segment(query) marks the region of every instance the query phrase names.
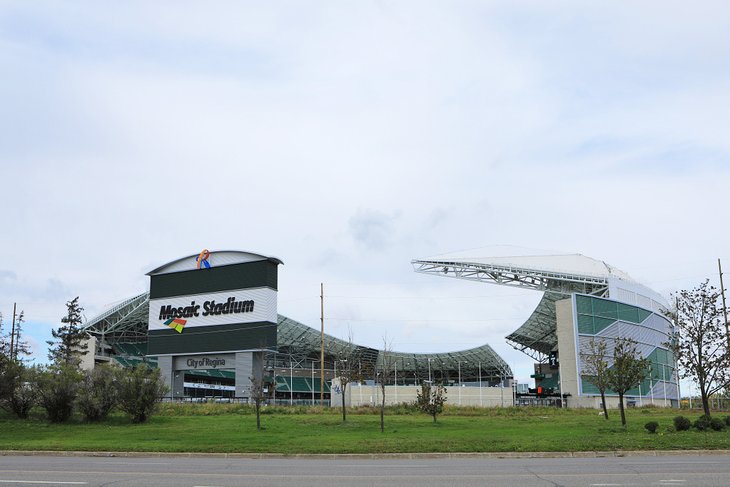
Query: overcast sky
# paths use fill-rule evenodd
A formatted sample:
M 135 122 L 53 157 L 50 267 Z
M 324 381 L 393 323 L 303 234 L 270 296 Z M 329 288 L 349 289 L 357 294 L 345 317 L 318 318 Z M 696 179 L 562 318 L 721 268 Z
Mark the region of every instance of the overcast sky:
M 344 338 L 351 327 L 356 342 L 378 347 L 386 333 L 396 351 L 453 351 L 489 343 L 525 382 L 533 360 L 508 346 L 503 338 L 525 320 L 539 299 L 538 293 L 415 274 L 410 259 L 478 247 L 485 254 L 511 244 L 524 252 L 578 252 L 613 264 L 664 295 L 709 278 L 717 283 L 717 257 L 730 269 L 728 198 L 730 178 L 730 8 L 726 2 L 646 2 L 384 1 L 365 2 L 0 2 L 0 147 L 2 228 L 0 235 L 0 309 L 8 326 L 14 301 L 25 311 L 37 361 L 44 361 L 51 328 L 59 325 L 68 300 L 78 295 L 89 319 L 114 302 L 146 290 L 150 269 L 205 248 L 246 250 L 280 257 L 279 313 L 319 328 L 319 284 L 325 283 L 327 332 Z

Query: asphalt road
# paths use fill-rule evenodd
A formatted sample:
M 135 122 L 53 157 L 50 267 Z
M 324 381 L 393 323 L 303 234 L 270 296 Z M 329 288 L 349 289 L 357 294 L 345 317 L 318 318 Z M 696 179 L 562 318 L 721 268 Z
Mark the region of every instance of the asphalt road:
M 425 487 L 435 486 L 566 487 L 673 486 L 724 487 L 730 485 L 730 455 L 672 455 L 659 457 L 510 459 L 476 458 L 389 459 L 300 459 L 186 458 L 68 457 L 46 456 L 0 456 L 0 486 L 108 486 L 123 487 L 132 486 L 161 487 L 297 486 L 338 487 L 380 486 Z

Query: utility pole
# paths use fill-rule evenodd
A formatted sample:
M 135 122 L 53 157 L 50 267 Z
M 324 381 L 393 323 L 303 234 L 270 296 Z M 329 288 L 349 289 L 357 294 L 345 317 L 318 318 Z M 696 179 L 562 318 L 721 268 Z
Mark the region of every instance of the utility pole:
M 725 327 L 726 331 L 726 338 L 728 342 L 728 353 L 730 353 L 730 329 L 728 324 L 728 320 L 727 309 L 726 304 L 725 291 L 723 283 L 723 276 L 720 259 L 718 257 L 718 265 L 720 281 L 722 299 L 724 318 Z
M 321 405 L 325 404 L 324 403 L 324 383 L 325 379 L 324 360 L 324 302 L 323 283 L 321 283 L 321 296 L 320 294 L 321 302 L 321 343 L 320 358 L 321 374 L 320 393 L 320 397 Z
M 14 352 L 14 346 L 15 330 L 16 308 L 16 303 L 14 303 L 13 308 L 13 312 L 11 332 L 11 336 L 9 353 L 9 357 L 12 361 L 13 360 Z

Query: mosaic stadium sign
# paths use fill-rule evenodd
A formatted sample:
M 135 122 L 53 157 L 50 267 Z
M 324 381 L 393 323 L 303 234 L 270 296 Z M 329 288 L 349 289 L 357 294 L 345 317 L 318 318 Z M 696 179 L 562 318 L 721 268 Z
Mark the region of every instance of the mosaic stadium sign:
M 179 323 L 186 329 L 199 326 L 207 326 L 222 325 L 232 323 L 250 323 L 262 321 L 269 321 L 276 322 L 276 291 L 268 288 L 219 292 L 205 295 L 170 297 L 150 301 L 149 319 L 150 329 L 160 329 L 171 328 L 171 323 Z
M 266 349 L 276 347 L 277 305 L 277 266 L 282 263 L 278 259 L 250 253 L 233 251 L 212 252 L 205 250 L 199 254 L 176 260 L 150 272 L 150 294 L 148 316 L 148 353 L 153 356 L 235 352 Z

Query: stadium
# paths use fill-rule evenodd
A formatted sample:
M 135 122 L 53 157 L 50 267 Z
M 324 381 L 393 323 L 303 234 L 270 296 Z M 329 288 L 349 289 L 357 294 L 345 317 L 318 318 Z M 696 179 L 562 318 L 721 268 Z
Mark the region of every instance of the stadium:
M 679 399 L 676 362 L 667 345 L 673 332 L 673 325 L 665 316 L 668 304 L 662 296 L 631 278 L 628 274 L 604 262 L 578 254 L 484 257 L 471 253 L 453 253 L 425 259 L 412 261 L 415 271 L 427 274 L 532 290 L 542 292 L 542 297 L 534 311 L 520 327 L 506 337 L 509 344 L 536 360 L 534 377 L 536 386 L 531 392 L 517 397 L 518 404 L 551 403 L 576 407 L 599 407 L 600 395 L 585 373 L 584 358 L 590 354 L 589 343 L 593 340 L 605 341 L 607 347 L 609 368 L 612 364 L 613 346 L 617 338 L 624 337 L 636 340 L 640 354 L 652 362 L 647 378 L 636 388 L 626 393 L 628 405 L 650 404 L 676 407 Z M 608 403 L 616 406 L 617 396 L 608 390 Z
M 187 286 L 179 300 L 181 315 L 192 314 L 191 303 L 202 306 L 201 292 L 218 292 L 224 288 L 241 288 L 252 273 L 260 273 L 262 264 L 270 268 L 282 263 L 278 259 L 248 252 L 221 251 L 210 252 L 206 259 L 210 267 L 197 268 L 197 254 L 179 259 L 151 271 L 151 290 L 121 301 L 85 323 L 84 328 L 91 338 L 89 350 L 95 351 L 86 358 L 85 368 L 90 368 L 99 363 L 112 362 L 128 367 L 144 362 L 161 369 L 171 391 L 170 399 L 191 400 L 248 400 L 247 385 L 254 369 L 260 369 L 270 402 L 285 404 L 320 403 L 322 395 L 327 405 L 332 398 L 332 381 L 337 375 L 337 368 L 357 362 L 357 375 L 363 379 L 358 386 L 372 387 L 383 364 L 383 351 L 336 338 L 275 312 L 275 299 L 266 303 L 269 315 L 274 309 L 274 339 L 262 333 L 261 322 L 240 323 L 240 318 L 233 318 L 233 323 L 208 325 L 191 329 L 189 316 L 181 334 L 170 329 L 176 318 L 171 313 L 173 304 L 167 304 L 158 311 L 151 312 L 150 304 L 163 299 L 177 299 L 181 291 L 172 288 Z M 488 344 L 466 350 L 432 354 L 389 351 L 388 362 L 393 371 L 386 380 L 389 386 L 413 389 L 422 382 L 463 383 L 482 388 L 481 403 L 488 403 L 489 388 L 511 386 L 512 371 Z M 245 289 L 276 289 L 276 277 L 264 277 Z M 218 330 L 227 326 L 248 330 L 250 336 L 231 337 L 230 330 Z M 251 358 L 243 358 L 248 368 L 239 372 L 241 354 L 253 354 Z M 200 276 L 209 281 L 201 285 L 185 283 Z M 156 319 L 173 320 L 170 325 L 153 327 Z M 372 391 L 366 391 L 363 403 L 375 403 Z M 193 336 L 188 334 L 199 328 L 206 331 Z M 321 349 L 324 348 L 324 372 L 321 366 Z M 408 392 L 401 390 L 401 399 L 408 397 Z M 156 279 L 163 279 L 161 292 Z M 219 341 L 215 335 L 224 335 Z
M 673 326 L 662 314 L 668 303 L 657 293 L 633 280 L 629 275 L 601 261 L 577 254 L 542 256 L 488 257 L 458 253 L 411 261 L 416 272 L 539 291 L 543 298 L 525 322 L 505 338 L 509 344 L 535 360 L 534 389 L 517 391 L 509 365 L 487 344 L 460 351 L 430 354 L 383 351 L 330 336 L 276 312 L 278 258 L 242 251 L 201 252 L 169 263 L 150 272 L 150 291 L 121 301 L 84 324 L 94 353 L 88 355 L 85 366 L 108 362 L 130 367 L 142 362 L 158 367 L 170 388 L 169 400 L 250 400 L 251 379 L 261 377 L 269 403 L 289 404 L 318 403 L 376 404 L 380 399 L 376 383 L 385 382 L 387 403 L 414 400 L 417 384 L 439 382 L 458 390 L 450 393 L 450 403 L 481 406 L 542 404 L 576 407 L 599 407 L 597 392 L 583 372 L 583 361 L 590 339 L 602 339 L 610 346 L 617 337 L 629 337 L 637 341 L 642 355 L 651 359 L 650 375 L 637 389 L 627 394 L 629 404 L 677 405 L 678 395 L 675 361 L 666 347 Z M 346 389 L 343 399 L 337 369 L 356 369 L 359 380 Z M 387 360 L 389 373 L 379 376 Z

